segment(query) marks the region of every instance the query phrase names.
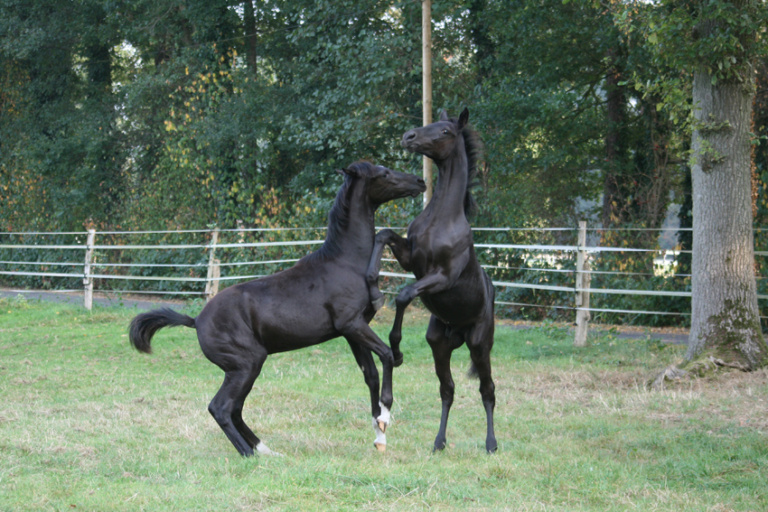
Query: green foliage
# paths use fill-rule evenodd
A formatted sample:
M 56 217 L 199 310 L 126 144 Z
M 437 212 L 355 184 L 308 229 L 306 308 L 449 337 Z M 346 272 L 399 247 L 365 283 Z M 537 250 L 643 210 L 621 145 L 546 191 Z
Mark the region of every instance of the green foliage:
M 119 2 L 88 0 L 74 3 L 0 0 L 0 230 L 179 229 L 322 226 L 339 185 L 335 170 L 361 158 L 420 174 L 421 160 L 399 148 L 401 133 L 421 122 L 421 10 L 418 2 L 371 0 L 272 0 L 265 2 L 146 0 Z M 433 80 L 435 115 L 443 108 L 454 114 L 466 105 L 486 147 L 477 196 L 480 210 L 474 225 L 524 227 L 571 226 L 583 218 L 608 226 L 658 228 L 670 202 L 682 202 L 691 129 L 691 72 L 701 66 L 717 80 L 741 80 L 748 64 L 766 56 L 764 2 L 712 0 L 673 2 L 570 0 L 452 0 L 433 4 Z M 765 69 L 761 67 L 754 129 L 758 225 L 766 225 L 766 132 Z M 378 225 L 406 226 L 420 209 L 419 200 L 385 204 L 377 218 Z M 504 279 L 543 284 L 573 284 L 568 272 L 507 272 Z M 559 306 L 553 293 L 508 289 L 502 292 L 505 301 Z M 197 265 L 206 258 L 201 252 L 147 252 L 149 262 Z M 76 288 L 76 278 L 42 279 L 28 276 L 15 279 L 10 284 Z M 655 247 L 657 234 L 649 231 L 626 240 L 630 246 Z M 678 306 L 643 297 L 643 310 Z M 519 256 L 504 256 L 509 267 L 532 266 Z M 37 262 L 49 258 L 39 252 L 25 255 Z M 549 315 L 538 309 L 519 313 L 536 317 Z M 653 279 L 644 284 L 660 290 L 666 285 Z M 168 283 L 167 290 L 184 290 L 186 284 Z M 187 277 L 200 277 L 191 266 Z M 603 245 L 615 242 L 605 235 Z
M 768 22 L 768 11 L 761 0 L 690 0 L 684 2 L 666 1 L 660 2 L 658 7 L 650 11 L 650 18 L 646 26 L 648 41 L 655 46 L 658 57 L 665 59 L 675 68 L 685 70 L 690 73 L 696 70 L 702 70 L 712 77 L 713 84 L 720 81 L 731 82 L 735 81 L 748 83 L 756 61 L 766 55 L 768 45 L 761 33 Z
M 315 222 L 335 193 L 334 170 L 362 157 L 419 173 L 418 159 L 403 153 L 398 144 L 401 133 L 420 122 L 420 8 L 414 3 L 348 0 L 342 2 L 277 0 L 245 10 L 242 3 L 164 0 L 117 3 L 89 0 L 72 8 L 32 2 L 32 17 L 15 0 L 4 0 L 0 50 L 10 88 L 3 95 L 3 151 L 0 160 L 0 186 L 16 199 L 3 210 L 4 229 L 82 229 L 84 224 L 115 228 L 200 228 L 214 222 L 222 226 Z M 616 9 L 604 9 L 590 1 L 531 0 L 510 5 L 497 0 L 445 1 L 433 7 L 434 94 L 436 110 L 470 107 L 471 120 L 485 138 L 488 154 L 481 178 L 483 187 L 479 223 L 523 226 L 565 224 L 589 213 L 606 183 L 600 167 L 612 127 L 604 100 L 608 63 L 641 82 L 654 75 L 641 45 L 623 39 Z M 629 154 L 656 155 L 666 121 L 650 115 L 645 103 L 631 110 L 627 105 L 642 100 L 630 87 L 622 86 L 621 150 L 611 166 L 621 170 L 621 188 L 616 190 L 616 208 L 647 203 L 647 187 L 633 192 L 634 184 L 652 182 L 653 156 L 632 162 Z M 651 219 L 667 202 L 661 201 L 652 212 L 640 207 L 616 221 Z M 301 200 L 306 208 L 283 208 Z

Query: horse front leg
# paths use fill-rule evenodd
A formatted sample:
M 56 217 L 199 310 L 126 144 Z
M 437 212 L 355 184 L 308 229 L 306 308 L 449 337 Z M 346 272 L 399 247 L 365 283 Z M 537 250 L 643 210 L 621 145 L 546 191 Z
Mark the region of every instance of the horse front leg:
M 376 436 L 374 444 L 378 450 L 383 451 L 386 445 L 386 439 L 385 432 L 389 422 L 389 411 L 383 409 L 379 394 L 379 374 L 372 356 L 372 352 L 354 342 L 348 340 L 348 342 L 357 362 L 363 373 L 365 382 L 369 389 L 371 404 L 371 410 L 373 421 L 373 425 Z
M 373 421 L 373 426 L 376 437 L 374 444 L 378 451 L 382 452 L 386 451 L 386 430 L 391 420 L 390 412 L 393 402 L 392 384 L 393 364 L 392 351 L 370 328 L 367 324 L 361 322 L 344 330 L 344 336 L 350 345 L 358 363 L 363 371 L 365 379 L 371 394 L 371 402 Z M 378 373 L 370 352 L 377 353 L 382 363 L 382 376 L 381 396 L 378 395 Z
M 396 311 L 392 329 L 389 335 L 390 346 L 393 352 L 395 368 L 399 366 L 403 363 L 404 357 L 399 348 L 402 338 L 402 326 L 405 310 L 415 298 L 423 293 L 434 293 L 448 288 L 452 281 L 446 275 L 438 271 L 427 275 L 423 278 L 414 283 L 403 288 L 398 295 L 396 299 Z
M 378 286 L 378 281 L 384 247 L 388 245 L 398 261 L 406 271 L 410 271 L 410 249 L 408 246 L 407 239 L 400 236 L 390 229 L 384 229 L 376 235 L 370 262 L 366 274 L 366 278 L 368 286 L 370 301 L 377 312 L 384 304 L 384 297 Z

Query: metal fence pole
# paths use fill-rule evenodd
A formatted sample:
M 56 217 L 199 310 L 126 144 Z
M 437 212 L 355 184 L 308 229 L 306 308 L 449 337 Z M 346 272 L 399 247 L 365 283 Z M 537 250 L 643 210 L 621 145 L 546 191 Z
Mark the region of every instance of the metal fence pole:
M 93 279 L 91 276 L 91 266 L 93 261 L 93 257 L 95 237 L 95 229 L 89 229 L 87 234 L 86 249 L 84 265 L 84 276 L 83 280 L 84 290 L 84 306 L 89 312 L 92 308 L 93 298 Z

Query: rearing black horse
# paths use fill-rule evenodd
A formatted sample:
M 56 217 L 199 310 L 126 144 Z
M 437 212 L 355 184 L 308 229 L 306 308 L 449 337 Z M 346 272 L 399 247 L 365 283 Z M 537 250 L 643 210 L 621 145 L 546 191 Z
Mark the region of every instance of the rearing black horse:
M 225 372 L 224 383 L 207 408 L 239 453 L 244 456 L 272 453 L 244 422 L 242 416 L 243 405 L 268 355 L 315 345 L 340 336 L 346 338 L 369 387 L 377 449 L 383 451 L 386 445 L 385 431 L 392 402 L 393 351 L 367 325 L 376 313 L 370 301 L 366 275 L 374 243 L 374 214 L 378 206 L 389 200 L 421 194 L 426 188 L 421 178 L 364 162 L 356 162 L 342 172 L 347 175 L 329 215 L 327 237 L 322 247 L 285 271 L 227 288 L 213 298 L 195 319 L 166 308 L 137 315 L 130 325 L 130 342 L 139 351 L 150 352 L 150 341 L 155 332 L 162 327 L 182 325 L 195 328 L 203 354 Z M 379 376 L 371 351 L 379 356 L 383 369 L 382 391 L 379 397 Z
M 402 267 L 416 276 L 416 282 L 403 288 L 396 297 L 396 314 L 389 340 L 398 367 L 404 359 L 400 349 L 402 321 L 405 309 L 418 295 L 432 314 L 426 336 L 432 350 L 437 375 L 440 381 L 442 412 L 439 431 L 434 442 L 434 450 L 441 450 L 445 447 L 447 421 L 454 394 L 454 386 L 450 366 L 451 352 L 466 342 L 473 362 L 470 373 L 480 378 L 480 391 L 487 418 L 486 448 L 489 453 L 497 450 L 492 414 L 495 406 L 495 388 L 491 373 L 490 353 L 493 345 L 494 325 L 494 287 L 476 258 L 471 231 L 467 216 L 474 204 L 470 191 L 481 143 L 476 133 L 467 126 L 469 113 L 466 108 L 458 118 L 449 118 L 444 111 L 438 122 L 406 132 L 401 143 L 406 149 L 427 156 L 436 162 L 439 172 L 435 191 L 428 205 L 409 225 L 406 239 L 387 229 L 378 232 L 368 275 L 372 301 L 377 305 L 382 296 L 377 286 L 379 268 L 384 245 L 388 245 Z

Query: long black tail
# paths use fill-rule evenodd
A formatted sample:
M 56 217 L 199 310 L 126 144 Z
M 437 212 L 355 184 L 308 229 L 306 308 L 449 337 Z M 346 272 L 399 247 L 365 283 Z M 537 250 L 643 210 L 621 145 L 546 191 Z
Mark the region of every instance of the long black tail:
M 131 322 L 129 330 L 129 336 L 131 344 L 139 351 L 147 353 L 151 352 L 150 342 L 156 331 L 164 327 L 181 325 L 193 328 L 195 327 L 195 319 L 168 308 L 164 308 L 151 311 L 137 315 Z

